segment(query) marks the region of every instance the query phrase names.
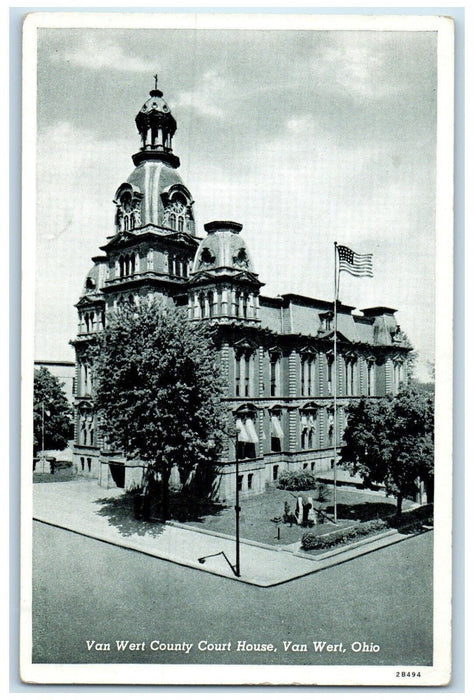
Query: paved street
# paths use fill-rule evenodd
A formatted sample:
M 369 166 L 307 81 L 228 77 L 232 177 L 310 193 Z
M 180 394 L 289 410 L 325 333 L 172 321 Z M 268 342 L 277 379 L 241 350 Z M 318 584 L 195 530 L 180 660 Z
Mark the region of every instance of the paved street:
M 124 549 L 41 523 L 34 522 L 33 596 L 33 663 L 214 663 L 321 664 L 430 664 L 432 633 L 432 533 L 426 533 L 337 566 L 273 588 L 262 589 Z M 237 651 L 237 641 L 273 644 L 277 652 Z M 152 640 L 160 643 L 193 644 L 189 652 L 150 650 Z M 313 652 L 313 640 L 343 645 L 347 652 Z M 350 649 L 353 642 L 365 642 L 380 645 L 379 653 L 356 653 Z M 141 644 L 136 651 L 116 651 L 116 640 L 127 640 Z M 198 651 L 199 641 L 224 644 L 224 651 Z M 284 641 L 308 645 L 308 651 L 284 651 Z M 87 650 L 87 641 L 110 645 L 110 651 Z

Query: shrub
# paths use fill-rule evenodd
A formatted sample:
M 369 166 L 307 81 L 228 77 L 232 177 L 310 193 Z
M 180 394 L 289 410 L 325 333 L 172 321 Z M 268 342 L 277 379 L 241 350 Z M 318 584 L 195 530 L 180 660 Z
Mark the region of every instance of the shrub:
M 321 482 L 317 482 L 317 489 L 316 500 L 321 503 L 327 501 L 329 496 L 329 491 L 328 487 L 325 483 Z
M 328 549 L 335 546 L 345 544 L 362 538 L 369 535 L 379 532 L 388 527 L 387 523 L 384 520 L 379 519 L 368 521 L 357 525 L 324 535 L 318 535 L 307 531 L 302 538 L 302 546 L 304 550 L 319 549 Z
M 316 480 L 312 473 L 303 470 L 293 471 L 285 470 L 280 475 L 278 483 L 278 488 L 291 491 L 296 490 L 300 490 L 302 491 L 315 489 L 316 484 Z

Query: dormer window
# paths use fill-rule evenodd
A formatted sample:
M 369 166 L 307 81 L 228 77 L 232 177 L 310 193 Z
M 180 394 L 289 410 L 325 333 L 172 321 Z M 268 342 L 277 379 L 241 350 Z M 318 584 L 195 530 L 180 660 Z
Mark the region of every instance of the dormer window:
M 123 232 L 132 230 L 137 226 L 141 226 L 140 203 L 143 195 L 129 183 L 124 183 L 118 190 L 115 196 L 115 202 L 117 206 L 116 221 L 117 230 Z
M 212 265 L 215 261 L 215 257 L 211 250 L 209 248 L 205 247 L 202 250 L 200 260 L 200 267 L 206 267 Z

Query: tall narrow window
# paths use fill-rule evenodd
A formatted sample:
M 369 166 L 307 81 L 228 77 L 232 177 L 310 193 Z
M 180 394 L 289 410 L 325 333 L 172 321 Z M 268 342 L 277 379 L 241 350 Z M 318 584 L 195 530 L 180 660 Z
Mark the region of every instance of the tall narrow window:
M 242 310 L 242 314 L 243 318 L 248 318 L 248 304 L 249 300 L 247 294 L 243 294 Z
M 201 318 L 205 318 L 205 299 L 204 294 L 200 294 L 199 296 L 200 316 Z
M 281 426 L 281 415 L 279 411 L 270 413 L 271 449 L 272 452 L 281 452 L 282 450 L 284 434 L 283 430 Z
M 328 393 L 331 394 L 333 393 L 333 386 L 334 364 L 334 357 L 331 355 L 327 355 L 327 379 Z
M 178 232 L 183 232 L 184 230 L 184 217 L 182 216 L 178 216 L 178 222 L 177 220 L 178 226 Z
M 214 315 L 214 303 L 213 292 L 211 291 L 209 292 L 208 293 L 208 300 L 209 312 L 209 316 L 211 319 Z
M 352 361 L 347 359 L 346 364 L 346 394 L 348 395 L 352 395 Z
M 270 356 L 270 394 L 272 397 L 281 395 L 280 378 L 280 356 L 275 354 Z
M 304 355 L 301 360 L 301 395 L 306 396 L 312 396 L 314 388 L 315 372 L 315 360 L 313 355 Z
M 369 360 L 367 367 L 368 375 L 367 386 L 367 390 L 368 396 L 375 396 L 375 385 L 374 378 L 375 380 L 374 366 L 374 362 Z
M 241 373 L 241 359 L 240 357 L 236 355 L 235 360 L 235 394 L 236 396 L 240 396 Z
M 244 359 L 245 359 L 244 390 L 244 396 L 250 396 L 250 389 L 251 367 L 251 358 L 247 354 Z
M 328 437 L 328 443 L 331 447 L 334 443 L 334 412 L 329 410 L 328 415 L 327 431 Z
M 176 216 L 173 212 L 172 214 L 170 214 L 168 222 L 169 224 L 169 228 L 176 230 Z

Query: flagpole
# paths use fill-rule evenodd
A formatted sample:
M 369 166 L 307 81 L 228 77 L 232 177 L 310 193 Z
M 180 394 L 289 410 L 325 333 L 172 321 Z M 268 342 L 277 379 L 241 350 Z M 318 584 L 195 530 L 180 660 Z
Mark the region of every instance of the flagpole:
M 337 522 L 337 392 L 338 378 L 337 355 L 337 313 L 338 291 L 338 268 L 337 263 L 338 253 L 337 242 L 334 242 L 334 321 L 333 326 L 334 330 L 333 339 L 333 352 L 334 358 L 333 362 L 334 370 L 334 387 L 333 385 L 334 399 L 333 430 L 333 461 L 334 477 L 333 494 L 334 516 L 334 522 Z

